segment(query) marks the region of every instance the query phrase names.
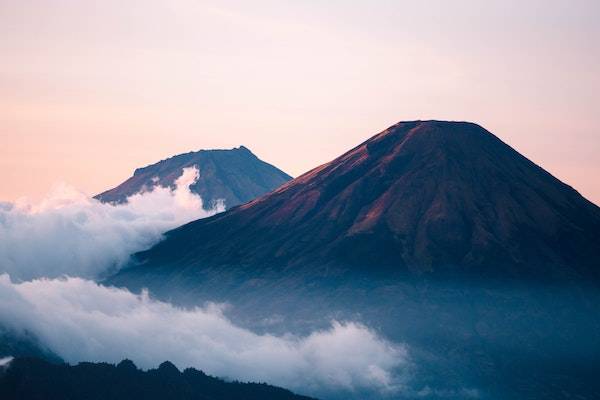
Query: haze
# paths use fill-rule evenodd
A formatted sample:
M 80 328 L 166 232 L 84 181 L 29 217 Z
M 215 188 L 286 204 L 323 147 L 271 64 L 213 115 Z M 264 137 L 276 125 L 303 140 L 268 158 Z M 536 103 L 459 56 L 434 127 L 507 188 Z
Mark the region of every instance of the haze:
M 600 204 L 600 133 L 600 75 L 600 3 L 593 1 L 428 1 L 252 1 L 105 1 L 101 2 L 1 0 L 0 13 L 0 200 L 13 200 L 21 196 L 40 197 L 57 181 L 67 181 L 92 195 L 120 183 L 137 168 L 178 153 L 205 148 L 229 148 L 244 144 L 265 160 L 295 176 L 330 159 L 399 120 L 428 119 L 467 120 L 477 122 L 595 202 Z

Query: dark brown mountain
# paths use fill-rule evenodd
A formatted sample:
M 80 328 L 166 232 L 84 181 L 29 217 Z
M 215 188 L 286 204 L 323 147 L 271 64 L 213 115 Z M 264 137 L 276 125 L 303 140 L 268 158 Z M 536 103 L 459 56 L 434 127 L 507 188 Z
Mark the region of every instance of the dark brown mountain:
M 459 271 L 476 276 L 533 277 L 551 280 L 584 277 L 596 280 L 600 277 L 600 208 L 476 124 L 463 122 L 413 121 L 396 124 L 332 161 L 308 172 L 263 197 L 219 215 L 190 223 L 167 234 L 167 239 L 150 250 L 137 256 L 143 265 L 135 269 L 138 274 L 152 266 L 160 266 L 172 272 L 217 265 L 243 266 L 253 269 L 293 269 L 316 267 L 320 272 L 350 268 L 418 275 L 451 275 Z M 159 164 L 142 171 L 148 179 L 160 169 Z
M 199 194 L 204 201 L 205 208 L 211 208 L 216 201 L 223 200 L 227 208 L 242 204 L 266 193 L 278 187 L 291 179 L 289 175 L 256 157 L 250 150 L 242 146 L 229 150 L 202 150 L 174 156 L 149 166 L 135 170 L 134 175 L 118 186 L 100 194 L 96 198 L 104 202 L 125 202 L 128 196 L 149 190 L 156 185 L 167 187 L 174 187 L 175 181 L 181 174 L 183 168 L 196 166 L 199 170 L 200 176 L 197 182 L 191 186 L 192 192 Z
M 407 383 L 417 398 L 548 399 L 597 399 L 600 395 L 597 373 L 600 354 L 600 209 L 478 125 L 460 122 L 418 121 L 396 124 L 336 159 L 305 174 L 262 197 L 218 215 L 188 224 L 168 233 L 164 241 L 135 257 L 137 261 L 107 282 L 135 289 L 149 288 L 151 295 L 188 306 L 211 301 L 230 303 L 226 313 L 236 323 L 262 332 L 309 332 L 328 326 L 331 320 L 360 321 L 393 341 L 407 344 L 415 369 Z M 360 394 L 355 398 L 381 398 Z

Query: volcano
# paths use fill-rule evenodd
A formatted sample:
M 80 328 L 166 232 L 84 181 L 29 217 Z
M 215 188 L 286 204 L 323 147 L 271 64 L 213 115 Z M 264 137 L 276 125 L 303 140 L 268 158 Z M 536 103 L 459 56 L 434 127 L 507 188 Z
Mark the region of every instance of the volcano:
M 413 121 L 394 125 L 332 161 L 310 171 L 266 195 L 214 217 L 193 222 L 168 233 L 165 240 L 153 248 L 137 255 L 136 274 L 158 267 L 169 273 L 215 266 L 229 266 L 255 272 L 261 269 L 288 271 L 311 268 L 317 275 L 348 270 L 414 276 L 461 276 L 551 280 L 600 278 L 600 208 L 523 156 L 479 125 L 465 122 Z
M 134 257 L 131 265 L 106 282 L 137 291 L 147 287 L 152 295 L 186 306 L 197 306 L 209 301 L 231 304 L 224 312 L 235 322 L 254 330 L 268 333 L 309 332 L 326 327 L 331 320 L 352 320 L 374 327 L 388 339 L 407 344 L 414 369 L 403 396 L 407 398 L 447 398 L 532 399 L 600 398 L 600 386 L 596 377 L 600 355 L 600 209 L 477 124 L 461 122 L 413 121 L 394 125 L 332 161 L 302 175 L 266 195 L 212 217 L 190 223 L 167 233 L 164 241 Z M 361 394 L 357 398 L 380 398 Z

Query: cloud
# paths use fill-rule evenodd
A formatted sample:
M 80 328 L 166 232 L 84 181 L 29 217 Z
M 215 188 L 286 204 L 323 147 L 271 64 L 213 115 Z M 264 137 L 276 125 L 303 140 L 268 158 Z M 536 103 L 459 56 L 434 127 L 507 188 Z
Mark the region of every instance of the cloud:
M 224 209 L 222 204 L 210 211 L 203 210 L 201 198 L 190 191 L 188 187 L 198 179 L 197 168 L 186 168 L 176 182 L 176 190 L 157 186 L 151 191 L 129 197 L 126 204 L 114 205 L 102 203 L 85 195 L 66 185 L 60 185 L 44 200 L 37 204 L 30 204 L 25 201 L 14 203 L 0 203 L 0 272 L 8 273 L 13 279 L 26 280 L 42 277 L 59 277 L 65 275 L 96 279 L 114 272 L 127 261 L 132 253 L 146 249 L 158 241 L 164 232 L 192 220 L 209 216 Z
M 404 345 L 393 344 L 381 338 L 373 331 L 360 324 L 333 322 L 329 329 L 314 332 L 307 336 L 258 334 L 236 326 L 224 316 L 216 305 L 190 309 L 178 308 L 170 304 L 151 299 L 147 293 L 136 295 L 126 290 L 100 285 L 92 281 L 79 278 L 41 279 L 18 283 L 12 282 L 9 275 L 0 275 L 0 321 L 14 330 L 31 332 L 51 350 L 69 362 L 88 361 L 117 362 L 126 357 L 144 368 L 154 367 L 164 360 L 170 360 L 180 368 L 192 366 L 214 375 L 242 380 L 263 381 L 311 394 L 320 394 L 331 391 L 357 392 L 362 390 L 394 393 L 403 388 L 402 374 L 397 372 L 409 367 L 407 351 Z
M 0 358 L 0 368 L 3 368 L 8 366 L 13 359 L 13 357 L 9 356 L 8 357 L 4 357 Z
M 147 248 L 161 239 L 164 232 L 189 221 L 208 216 L 223 210 L 222 204 L 209 212 L 202 209 L 202 199 L 188 190 L 198 177 L 198 169 L 185 169 L 174 190 L 156 186 L 152 191 L 131 196 L 126 204 L 114 205 L 101 203 L 65 185 L 57 186 L 53 193 L 40 203 L 0 203 L 0 325 L 17 334 L 33 335 L 42 345 L 68 362 L 93 361 L 117 362 L 127 357 L 143 368 L 151 368 L 168 359 L 181 368 L 192 366 L 214 375 L 235 379 L 267 382 L 308 394 L 331 397 L 369 393 L 396 393 L 404 389 L 405 376 L 411 365 L 405 345 L 390 343 L 365 326 L 354 322 L 332 322 L 329 329 L 316 331 L 306 336 L 258 334 L 237 326 L 225 317 L 220 306 L 213 304 L 191 309 L 179 308 L 171 304 L 151 299 L 147 293 L 136 295 L 124 289 L 102 286 L 93 281 L 115 272 L 133 253 Z M 0 361 L 5 364 L 11 361 L 7 358 Z

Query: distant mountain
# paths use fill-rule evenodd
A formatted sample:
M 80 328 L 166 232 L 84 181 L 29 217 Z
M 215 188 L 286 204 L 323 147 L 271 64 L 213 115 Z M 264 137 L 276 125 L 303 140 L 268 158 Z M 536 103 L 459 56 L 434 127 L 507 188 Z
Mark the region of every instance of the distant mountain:
M 571 188 L 521 155 L 480 126 L 470 123 L 431 121 L 403 122 L 393 126 L 339 157 L 291 181 L 272 193 L 229 212 L 188 224 L 167 234 L 167 239 L 150 250 L 138 255 L 140 274 L 153 267 L 171 266 L 172 274 L 186 268 L 202 268 L 213 265 L 246 265 L 255 268 L 267 267 L 305 268 L 309 266 L 363 269 L 414 275 L 493 277 L 556 280 L 582 278 L 600 280 L 600 209 Z
M 97 400 L 161 399 L 188 400 L 196 399 L 211 400 L 310 400 L 310 398 L 293 394 L 287 390 L 265 384 L 232 382 L 227 382 L 207 375 L 200 371 L 190 368 L 180 372 L 171 362 L 164 362 L 156 369 L 145 371 L 139 370 L 130 360 L 125 360 L 116 365 L 101 363 L 83 363 L 73 366 L 66 364 L 55 364 L 33 358 L 18 358 L 11 361 L 8 367 L 0 367 L 0 398 L 7 400 L 17 399 L 24 400 L 44 399 Z
M 289 175 L 256 157 L 251 151 L 243 146 L 229 150 L 202 150 L 174 156 L 143 168 L 136 169 L 134 175 L 118 186 L 100 194 L 95 197 L 104 202 L 124 202 L 127 197 L 137 193 L 146 191 L 157 185 L 165 187 L 174 187 L 176 179 L 180 176 L 183 169 L 187 167 L 198 167 L 200 174 L 198 181 L 191 187 L 191 191 L 200 195 L 204 201 L 204 208 L 211 208 L 218 200 L 224 200 L 225 205 L 228 209 L 251 200 L 268 192 L 278 187 L 291 179 Z

